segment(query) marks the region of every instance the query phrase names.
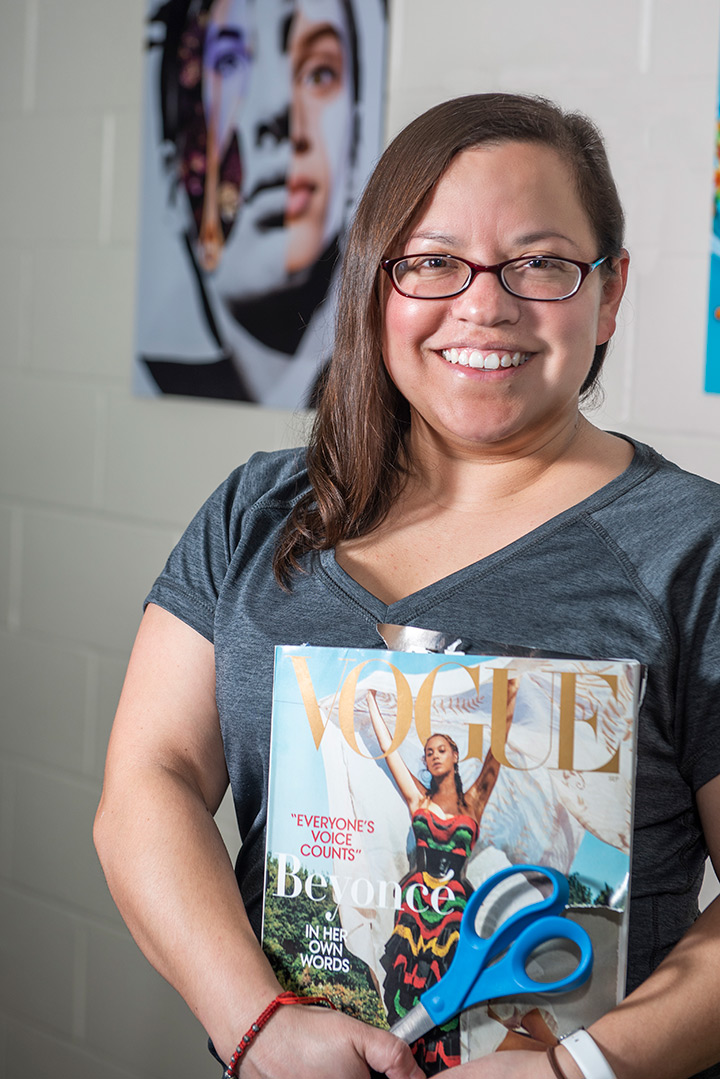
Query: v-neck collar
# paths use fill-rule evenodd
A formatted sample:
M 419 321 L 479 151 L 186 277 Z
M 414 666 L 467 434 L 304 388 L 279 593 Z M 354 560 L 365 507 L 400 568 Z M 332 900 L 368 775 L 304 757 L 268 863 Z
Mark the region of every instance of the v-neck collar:
M 634 447 L 634 456 L 626 469 L 611 481 L 576 504 L 563 511 L 502 548 L 390 604 L 385 603 L 361 585 L 337 563 L 334 549 L 320 552 L 320 566 L 327 585 L 349 605 L 361 611 L 365 617 L 375 622 L 405 625 L 410 623 L 449 592 L 464 586 L 470 578 L 476 579 L 495 570 L 498 565 L 512 558 L 583 516 L 595 512 L 644 480 L 658 468 L 659 456 L 652 448 L 625 435 L 619 435 Z

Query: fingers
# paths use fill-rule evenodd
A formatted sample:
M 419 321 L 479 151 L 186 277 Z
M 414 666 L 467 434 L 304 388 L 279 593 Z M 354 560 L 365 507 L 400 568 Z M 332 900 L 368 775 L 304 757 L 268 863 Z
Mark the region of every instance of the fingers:
M 409 1046 L 404 1042 L 387 1032 L 371 1027 L 361 1027 L 357 1033 L 356 1049 L 371 1069 L 384 1075 L 389 1079 L 425 1079 L 424 1074 L 417 1064 Z
M 243 1069 L 248 1069 L 246 1079 L 298 1079 L 301 1075 L 318 1079 L 368 1079 L 368 1068 L 390 1079 L 426 1079 L 417 1065 L 408 1046 L 386 1031 L 363 1024 L 338 1012 L 308 1006 L 281 1009 L 270 1030 L 277 1036 L 259 1037 L 243 1060 Z

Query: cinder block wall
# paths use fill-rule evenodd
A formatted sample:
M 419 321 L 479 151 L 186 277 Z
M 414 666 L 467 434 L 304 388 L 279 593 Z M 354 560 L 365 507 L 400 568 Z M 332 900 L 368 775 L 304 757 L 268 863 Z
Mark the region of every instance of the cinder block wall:
M 0 817 L 0 1075 L 15 1079 L 48 1069 L 58 1079 L 199 1079 L 217 1076 L 196 1021 L 141 957 L 113 910 L 90 844 L 91 821 L 100 790 L 103 752 L 143 597 L 185 521 L 212 487 L 253 450 L 292 444 L 303 438 L 304 417 L 213 403 L 133 399 L 129 391 L 134 288 L 143 0 L 0 0 Z M 714 0 L 682 5 L 672 0 L 513 0 L 392 0 L 392 46 L 388 101 L 388 133 L 443 97 L 484 89 L 538 91 L 591 113 L 605 130 L 628 215 L 633 280 L 606 375 L 606 398 L 597 422 L 643 437 L 686 466 L 720 481 L 720 397 L 702 395 L 702 380 L 720 12 Z M 225 813 L 227 842 L 235 842 Z

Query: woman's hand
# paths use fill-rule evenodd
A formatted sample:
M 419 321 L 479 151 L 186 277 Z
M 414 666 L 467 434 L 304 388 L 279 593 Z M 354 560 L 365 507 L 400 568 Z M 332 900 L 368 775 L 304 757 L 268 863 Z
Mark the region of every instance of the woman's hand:
M 308 1006 L 295 1005 L 282 1007 L 248 1050 L 242 1061 L 242 1076 L 246 1079 L 368 1079 L 370 1069 L 391 1079 L 424 1079 L 424 1074 L 416 1064 L 409 1046 L 384 1030 L 372 1027 L 334 1011 Z

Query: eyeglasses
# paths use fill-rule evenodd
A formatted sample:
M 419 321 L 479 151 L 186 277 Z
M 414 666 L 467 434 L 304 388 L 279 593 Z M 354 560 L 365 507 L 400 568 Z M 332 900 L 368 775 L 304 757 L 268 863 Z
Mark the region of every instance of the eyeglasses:
M 460 257 L 443 254 L 426 253 L 383 260 L 380 265 L 388 274 L 395 289 L 404 297 L 426 299 L 443 299 L 455 296 L 466 290 L 479 273 L 494 273 L 507 293 L 520 298 L 541 301 L 557 301 L 570 298 L 578 291 L 586 277 L 610 256 L 605 256 L 591 263 L 549 256 L 531 255 L 487 266 L 476 264 Z

